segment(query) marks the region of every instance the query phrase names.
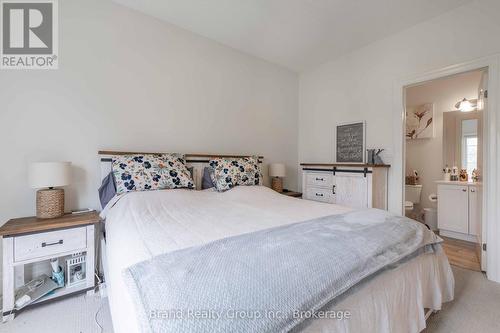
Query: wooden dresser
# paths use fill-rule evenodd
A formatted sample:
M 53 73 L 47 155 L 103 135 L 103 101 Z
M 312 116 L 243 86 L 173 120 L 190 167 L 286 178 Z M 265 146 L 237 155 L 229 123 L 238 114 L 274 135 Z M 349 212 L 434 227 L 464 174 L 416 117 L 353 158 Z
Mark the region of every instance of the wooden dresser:
M 304 199 L 342 205 L 354 208 L 377 208 L 386 210 L 388 207 L 388 170 L 391 165 L 346 164 L 301 163 L 302 171 L 302 190 Z

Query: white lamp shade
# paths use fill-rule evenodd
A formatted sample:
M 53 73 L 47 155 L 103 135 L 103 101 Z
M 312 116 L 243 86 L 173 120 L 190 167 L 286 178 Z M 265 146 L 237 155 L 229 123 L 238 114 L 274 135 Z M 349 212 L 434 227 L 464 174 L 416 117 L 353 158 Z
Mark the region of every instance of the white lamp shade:
M 30 165 L 29 170 L 29 183 L 32 188 L 42 188 L 57 187 L 69 185 L 70 181 L 70 172 L 71 162 L 38 162 Z
M 269 165 L 269 176 L 272 177 L 285 177 L 286 173 L 286 169 L 284 164 L 280 163 L 274 163 Z

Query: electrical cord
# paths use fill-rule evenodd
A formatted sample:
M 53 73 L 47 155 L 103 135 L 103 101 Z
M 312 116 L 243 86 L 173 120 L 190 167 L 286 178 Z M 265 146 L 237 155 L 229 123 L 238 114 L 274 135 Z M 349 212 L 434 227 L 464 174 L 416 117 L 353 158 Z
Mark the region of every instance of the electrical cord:
M 99 323 L 98 318 L 98 316 L 102 308 L 103 302 L 101 298 L 99 307 L 95 314 L 94 319 L 94 320 L 96 324 L 99 328 L 100 329 L 100 333 L 103 333 L 103 326 Z
M 100 299 L 100 303 L 98 309 L 95 314 L 94 316 L 94 320 L 96 324 L 99 328 L 100 329 L 100 333 L 103 333 L 103 326 L 99 323 L 98 318 L 98 316 L 101 310 L 103 305 L 103 301 L 101 297 Z M 98 281 L 94 288 L 94 292 L 95 294 L 97 290 L 102 283 L 102 279 L 99 277 L 97 269 L 96 269 L 94 273 L 94 274 Z

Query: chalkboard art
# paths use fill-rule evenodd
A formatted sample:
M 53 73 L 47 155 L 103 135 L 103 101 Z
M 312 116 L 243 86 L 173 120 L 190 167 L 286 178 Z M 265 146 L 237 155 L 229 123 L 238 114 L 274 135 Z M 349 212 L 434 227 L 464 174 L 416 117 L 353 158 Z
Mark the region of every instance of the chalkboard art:
M 336 163 L 358 163 L 363 164 L 365 161 L 365 121 L 358 122 L 344 123 L 337 125 L 336 130 Z

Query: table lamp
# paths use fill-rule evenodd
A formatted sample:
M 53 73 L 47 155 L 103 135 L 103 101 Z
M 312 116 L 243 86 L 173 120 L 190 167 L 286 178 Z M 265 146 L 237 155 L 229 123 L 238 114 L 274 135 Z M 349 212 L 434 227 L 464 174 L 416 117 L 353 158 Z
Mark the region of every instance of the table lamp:
M 38 189 L 36 196 L 36 217 L 42 219 L 59 217 L 64 215 L 64 189 L 55 188 L 69 185 L 70 181 L 70 162 L 38 162 L 30 165 L 29 172 L 29 183 L 32 188 Z
M 271 184 L 272 189 L 278 192 L 283 192 L 283 179 L 281 178 L 285 177 L 286 173 L 286 168 L 284 164 L 280 163 L 274 163 L 269 165 L 269 174 L 271 178 L 272 176 L 272 186 Z

